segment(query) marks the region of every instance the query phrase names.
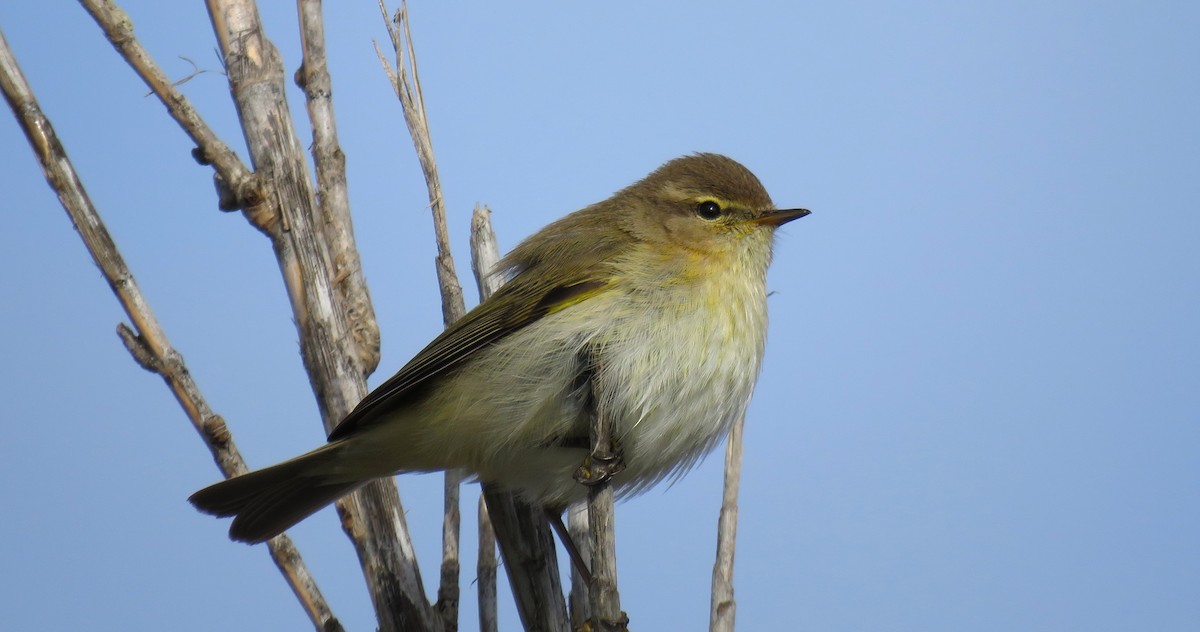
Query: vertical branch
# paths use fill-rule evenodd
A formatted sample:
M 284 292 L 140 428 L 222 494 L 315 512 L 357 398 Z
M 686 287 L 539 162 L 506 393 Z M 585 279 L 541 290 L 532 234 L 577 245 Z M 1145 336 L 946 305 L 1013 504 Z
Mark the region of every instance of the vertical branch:
M 479 540 L 477 570 L 478 602 L 480 625 L 480 632 L 495 632 L 497 628 L 497 578 L 496 539 L 495 530 L 489 515 L 485 499 L 481 494 L 478 504 L 478 526 Z M 500 258 L 496 236 L 490 221 L 490 209 L 477 204 L 472 213 L 470 231 L 471 264 L 481 302 L 486 300 L 502 285 L 502 279 L 492 272 Z
M 736 608 L 733 585 L 733 575 L 738 509 L 738 495 L 743 452 L 743 434 L 745 418 L 742 414 L 734 423 L 728 436 L 725 460 L 723 494 L 718 524 L 717 551 L 713 570 L 710 609 L 710 632 L 734 632 Z
M 413 142 L 427 184 L 429 203 L 433 215 L 437 256 L 437 275 L 443 294 L 443 322 L 447 327 L 465 313 L 464 302 L 450 250 L 445 205 L 437 169 L 417 68 L 416 56 L 407 15 L 407 5 L 403 3 L 389 22 L 381 0 L 380 5 L 396 55 L 396 65 L 393 70 L 376 45 L 376 50 L 402 107 L 402 111 Z
M 333 267 L 334 287 L 342 300 L 358 352 L 364 375 L 372 374 L 380 359 L 380 335 L 355 242 L 348 195 L 344 153 L 339 145 L 334 115 L 331 78 L 327 69 L 321 0 L 297 0 L 303 58 L 302 66 L 295 74 L 296 84 L 304 91 L 313 134 L 312 151 L 316 174 L 318 208 L 321 219 L 320 227 L 330 250 Z
M 461 527 L 460 497 L 463 474 L 458 470 L 449 470 L 444 473 L 444 507 L 442 541 L 443 551 L 440 569 L 440 578 L 436 608 L 446 632 L 455 632 L 458 628 L 458 618 L 460 595 L 459 577 L 460 573 L 460 556 L 459 551 Z
M 497 577 L 496 538 L 487 510 L 486 502 L 481 494 L 478 500 L 479 532 L 479 552 L 477 566 L 478 611 L 479 616 L 480 632 L 498 632 L 497 605 Z
M 180 353 L 174 348 L 145 298 L 80 179 L 48 119 L 41 110 L 4 37 L 0 32 L 0 88 L 29 141 L 48 180 L 96 264 L 136 329 L 120 324 L 117 332 L 133 357 L 143 368 L 159 375 L 170 389 L 207 446 L 223 475 L 230 477 L 247 472 L 247 468 L 223 419 L 213 412 L 194 381 Z M 270 554 L 318 631 L 331 632 L 342 629 L 289 537 L 283 534 L 267 542 Z
M 594 630 L 601 632 L 623 632 L 627 630 L 628 618 L 621 609 L 617 582 L 614 496 L 610 478 L 625 467 L 615 444 L 613 422 L 596 388 L 596 373 L 603 369 L 596 366 L 593 359 L 587 358 L 590 369 L 591 408 L 592 420 L 590 431 L 592 450 L 584 464 L 576 474 L 576 480 L 589 487 L 587 505 L 592 547 L 591 583 L 589 593 L 589 602 Z
M 481 303 L 486 300 L 502 286 L 503 280 L 496 272 L 495 267 L 500 259 L 496 236 L 490 220 L 491 210 L 486 206 L 476 204 L 471 217 L 470 242 L 472 257 L 472 271 L 476 281 Z
M 541 508 L 521 502 L 515 495 L 483 483 L 483 496 L 487 504 L 489 516 L 493 523 L 500 551 L 524 629 L 551 632 L 567 632 L 570 628 L 560 580 L 553 536 Z
M 435 264 L 441 294 L 444 326 L 448 326 L 466 314 L 465 304 L 450 249 L 445 205 L 434 156 L 430 130 L 417 69 L 417 62 L 405 3 L 396 13 L 391 22 L 386 21 L 386 8 L 379 1 L 396 55 L 396 69 L 392 71 L 376 45 L 379 55 L 401 105 L 406 125 L 411 135 L 427 186 L 429 202 L 433 218 L 437 254 Z M 457 630 L 458 626 L 460 560 L 459 555 L 461 526 L 460 497 L 463 472 L 453 469 L 444 473 L 443 551 L 438 596 L 436 607 L 446 632 Z
M 574 543 L 582 559 L 589 560 L 593 558 L 592 543 L 589 531 L 589 515 L 587 503 L 578 502 L 568 506 L 568 530 L 571 539 Z M 571 627 L 580 630 L 591 617 L 589 585 L 576 569 L 572 566 L 572 581 L 569 598 Z
M 315 392 L 326 430 L 333 428 L 366 393 L 364 366 L 334 279 L 335 262 L 318 224 L 318 214 L 302 146 L 296 136 L 284 90 L 283 63 L 275 46 L 265 37 L 254 0 L 207 0 L 207 7 L 222 54 L 235 103 L 256 172 L 273 187 L 263 202 L 274 221 L 260 226 L 271 239 L 292 304 L 300 337 L 302 358 Z M 367 581 L 379 625 L 385 632 L 404 630 L 433 630 L 441 627 L 426 599 L 394 481 L 380 478 L 336 502 L 345 530 L 353 542 Z M 257 217 L 265 214 L 247 208 L 247 216 Z
M 481 518 L 481 531 L 494 528 L 521 619 L 526 629 L 565 632 L 569 629 L 566 606 L 563 597 L 553 539 L 542 509 L 522 502 L 515 495 L 484 484 L 482 493 L 489 510 Z M 502 285 L 503 280 L 494 270 L 499 257 L 495 234 L 490 221 L 490 210 L 485 206 L 475 206 L 471 222 L 472 265 L 482 301 L 486 299 Z M 484 551 L 481 544 L 481 565 Z

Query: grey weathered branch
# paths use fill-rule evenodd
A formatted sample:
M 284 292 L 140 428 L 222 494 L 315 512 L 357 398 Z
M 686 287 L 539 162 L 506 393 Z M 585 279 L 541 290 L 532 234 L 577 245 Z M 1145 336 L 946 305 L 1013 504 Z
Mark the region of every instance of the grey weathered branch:
M 321 221 L 319 225 L 331 252 L 335 288 L 342 300 L 359 353 L 363 373 L 368 376 L 376 369 L 380 358 L 380 334 L 354 239 L 345 168 L 345 156 L 338 142 L 333 106 L 332 81 L 327 69 L 321 0 L 299 0 L 298 8 L 303 56 L 303 64 L 296 74 L 296 82 L 304 91 L 313 134 L 312 151 L 316 174 L 317 200 Z
M 613 420 L 603 404 L 604 398 L 595 393 L 593 376 L 591 439 L 592 450 L 576 477 L 580 482 L 589 485 L 587 507 L 592 549 L 591 580 L 589 595 L 592 629 L 598 632 L 625 632 L 628 628 L 628 618 L 621 609 L 617 583 L 614 494 L 611 483 L 611 475 L 624 467 L 615 442 Z
M 515 495 L 485 483 L 483 487 L 483 495 L 488 507 L 488 514 L 493 524 L 511 588 L 524 629 L 551 632 L 569 632 L 569 622 L 559 574 L 553 536 L 542 509 L 520 501 Z
M 497 580 L 496 535 L 488 514 L 485 500 L 481 495 L 478 499 L 478 521 L 479 549 L 477 565 L 477 586 L 480 632 L 498 632 L 497 604 Z
M 477 568 L 480 632 L 495 632 L 497 628 L 497 583 L 496 534 L 488 512 L 485 498 L 481 494 L 478 505 L 478 524 L 479 542 Z M 471 216 L 470 233 L 471 264 L 481 302 L 485 300 L 501 286 L 503 280 L 492 272 L 500 258 L 496 236 L 490 221 L 490 209 L 477 203 Z
M 568 532 L 582 559 L 589 560 L 593 557 L 590 533 L 588 505 L 584 502 L 577 502 L 568 507 Z M 569 596 L 570 616 L 571 625 L 573 629 L 581 629 L 591 617 L 589 585 L 577 569 L 572 567 L 572 582 Z
M 386 9 L 380 0 L 380 6 L 396 56 L 396 65 L 394 69 L 389 65 L 376 44 L 377 54 L 400 102 L 407 128 L 410 132 L 426 183 L 433 219 L 437 252 L 435 264 L 442 302 L 443 322 L 447 327 L 465 315 L 465 304 L 450 248 L 445 205 L 433 151 L 433 145 L 418 74 L 414 46 L 407 18 L 406 5 L 402 4 L 391 21 L 387 19 Z M 444 472 L 443 557 L 436 608 L 446 632 L 458 629 L 461 518 L 460 498 L 463 473 L 454 469 Z
M 270 190 L 262 204 L 266 209 L 247 209 L 247 216 L 270 237 L 287 288 L 300 337 L 302 359 L 316 396 L 326 430 L 332 429 L 366 394 L 366 371 L 347 308 L 334 287 L 347 280 L 335 278 L 337 265 L 320 228 L 320 219 L 302 147 L 295 132 L 284 89 L 284 67 L 277 49 L 265 36 L 254 0 L 207 0 L 207 5 L 255 171 Z M 438 630 L 441 626 L 425 595 L 395 483 L 390 479 L 380 479 L 337 501 L 337 508 L 363 568 L 380 628 L 386 632 L 405 630 Z M 254 220 L 265 217 L 273 219 L 265 224 Z
M 518 499 L 515 495 L 488 485 L 483 485 L 483 495 L 488 507 L 487 515 L 495 530 L 519 613 L 526 629 L 565 632 L 570 626 L 562 591 L 553 539 L 542 508 L 533 506 Z M 473 271 L 479 288 L 481 300 L 486 300 L 504 282 L 495 268 L 500 256 L 490 220 L 490 210 L 485 207 L 476 206 L 471 219 L 471 242 Z
M 120 324 L 117 332 L 139 366 L 160 376 L 168 386 L 209 449 L 223 474 L 230 477 L 246 472 L 247 468 L 223 419 L 213 412 L 194 381 L 181 355 L 171 344 L 93 204 L 49 121 L 42 112 L 4 37 L 0 33 L 0 86 L 44 170 L 51 188 L 55 191 L 94 260 L 133 324 L 133 328 Z M 318 631 L 330 632 L 342 629 L 289 537 L 283 534 L 267 542 L 270 554 Z
M 734 597 L 733 575 L 738 509 L 738 497 L 743 451 L 743 434 L 745 419 L 743 414 L 735 422 L 728 435 L 725 459 L 722 503 L 719 516 L 716 557 L 713 570 L 710 609 L 710 632 L 732 632 L 735 628 L 736 602 Z
M 398 98 L 427 184 L 430 207 L 433 215 L 437 250 L 437 274 L 444 296 L 449 296 L 449 300 L 443 299 L 443 320 L 447 326 L 462 316 L 465 311 L 461 288 L 455 270 L 449 244 L 445 204 L 438 175 L 419 77 L 415 51 L 408 21 L 406 4 L 402 4 L 389 21 L 386 8 L 380 0 L 380 7 L 396 56 L 395 68 L 390 65 L 376 44 L 376 51 Z

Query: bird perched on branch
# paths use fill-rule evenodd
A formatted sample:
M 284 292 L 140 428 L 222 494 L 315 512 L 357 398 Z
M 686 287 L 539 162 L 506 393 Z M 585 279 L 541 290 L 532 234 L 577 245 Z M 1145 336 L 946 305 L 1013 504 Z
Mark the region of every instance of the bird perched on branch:
M 761 183 L 747 168 L 725 156 L 704 153 L 674 159 L 613 196 L 555 221 L 525 240 L 499 263 L 497 272 L 508 280 L 497 292 L 443 332 L 392 377 L 366 396 L 331 433 L 327 444 L 301 456 L 212 485 L 189 498 L 201 512 L 234 517 L 229 537 L 249 543 L 263 542 L 372 479 L 398 473 L 459 468 L 546 507 L 562 508 L 588 494 L 572 475 L 589 454 L 589 420 L 596 414 L 608 415 L 624 468 L 611 476 L 618 493 L 634 493 L 687 470 L 725 435 L 733 421 L 745 411 L 759 371 L 767 331 L 766 278 L 776 228 L 810 213 L 804 209 L 777 210 Z

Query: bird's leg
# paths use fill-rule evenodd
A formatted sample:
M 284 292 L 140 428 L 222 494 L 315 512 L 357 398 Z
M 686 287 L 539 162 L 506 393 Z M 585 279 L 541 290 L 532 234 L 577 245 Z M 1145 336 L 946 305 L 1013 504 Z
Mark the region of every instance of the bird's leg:
M 615 438 L 619 433 L 615 418 L 606 408 L 603 396 L 597 396 L 598 380 L 602 367 L 590 349 L 581 352 L 587 385 L 584 411 L 588 412 L 591 452 L 574 475 L 576 481 L 588 487 L 587 501 L 592 563 L 592 578 L 588 585 L 589 618 L 586 629 L 607 632 L 627 632 L 629 618 L 621 609 L 616 577 L 614 488 L 610 480 L 625 468 L 620 449 Z
M 613 430 L 610 426 L 601 441 L 595 436 L 595 428 L 591 428 L 591 443 L 593 447 L 573 476 L 578 483 L 591 487 L 607 482 L 626 468 L 621 449 L 613 435 Z M 588 351 L 582 351 L 580 356 L 584 369 L 576 379 L 577 387 L 581 393 L 584 409 L 591 411 L 594 418 L 596 401 L 593 389 L 597 368 L 595 360 Z
M 613 450 L 603 449 L 599 446 L 585 457 L 584 461 L 574 474 L 574 479 L 579 483 L 586 486 L 595 486 L 606 482 L 626 468 L 620 448 L 615 446 Z
M 562 513 L 549 508 L 544 508 L 545 515 L 551 526 L 557 534 L 568 554 L 576 571 L 580 574 L 586 584 L 590 585 L 592 581 L 592 576 L 587 564 L 582 556 L 562 519 Z

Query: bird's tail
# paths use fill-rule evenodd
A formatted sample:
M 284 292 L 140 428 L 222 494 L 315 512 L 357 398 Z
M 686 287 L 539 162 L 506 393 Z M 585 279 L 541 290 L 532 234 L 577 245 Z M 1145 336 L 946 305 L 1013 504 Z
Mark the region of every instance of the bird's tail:
M 226 480 L 202 489 L 188 499 L 200 511 L 221 517 L 235 516 L 229 531 L 231 540 L 257 544 L 276 536 L 340 497 L 352 491 L 366 481 L 338 476 L 338 456 L 343 446 L 335 442 L 288 461 Z

